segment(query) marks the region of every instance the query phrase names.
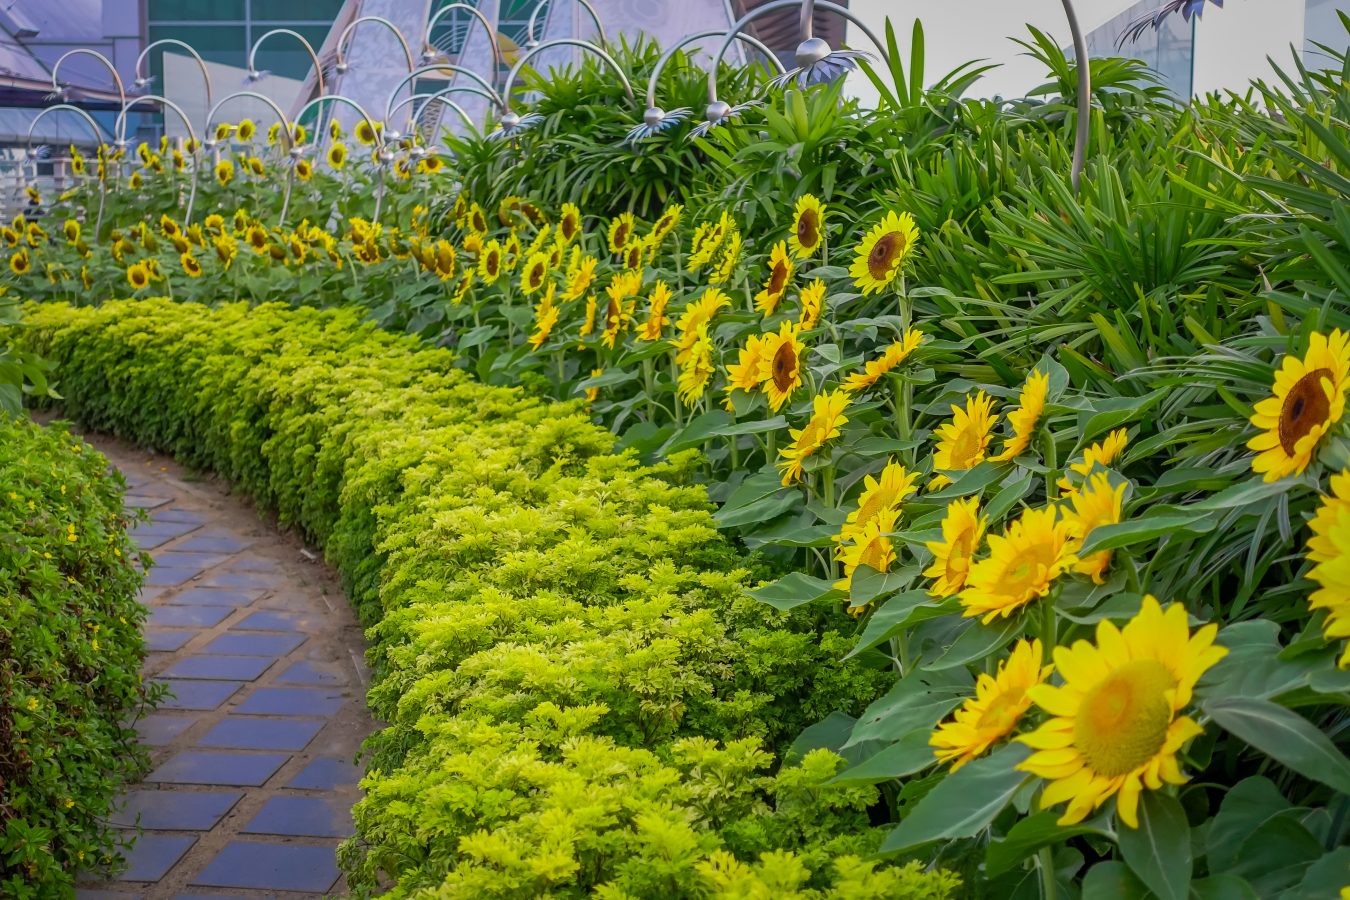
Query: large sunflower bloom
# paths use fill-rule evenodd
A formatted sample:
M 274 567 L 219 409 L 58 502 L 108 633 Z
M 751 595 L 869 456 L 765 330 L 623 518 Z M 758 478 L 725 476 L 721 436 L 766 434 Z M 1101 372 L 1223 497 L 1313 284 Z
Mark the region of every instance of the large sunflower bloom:
M 948 506 L 941 526 L 943 539 L 936 542 L 927 542 L 926 547 L 934 556 L 933 562 L 922 574 L 935 580 L 928 592 L 939 599 L 955 595 L 965 586 L 973 560 L 983 538 L 987 525 L 987 517 L 980 516 L 978 495 L 952 501 Z
M 838 558 L 843 567 L 843 578 L 833 585 L 836 590 L 849 591 L 853 574 L 859 566 L 865 565 L 879 572 L 887 572 L 894 563 L 896 558 L 890 534 L 894 531 L 899 509 L 883 509 L 861 529 L 852 535 L 853 543 L 841 545 L 837 551 Z
M 806 346 L 798 339 L 799 327 L 789 322 L 782 322 L 779 333 L 767 335 L 758 375 L 772 412 L 778 412 L 802 383 L 802 369 L 801 358 Z
M 1125 486 L 1124 482 L 1112 487 L 1109 475 L 1105 472 L 1098 472 L 1092 476 L 1083 490 L 1075 493 L 1071 497 L 1072 511 L 1065 511 L 1064 519 L 1068 522 L 1072 549 L 1075 553 L 1092 530 L 1099 526 L 1116 524 L 1121 521 L 1122 508 Z M 1087 557 L 1078 559 L 1074 566 L 1074 571 L 1090 576 L 1097 585 L 1105 582 L 1104 574 L 1111 562 L 1112 551 L 1108 549 L 1092 553 Z
M 855 393 L 866 390 L 871 387 L 883 376 L 889 373 L 911 355 L 923 341 L 923 333 L 916 329 L 909 329 L 904 335 L 890 344 L 880 357 L 866 362 L 863 372 L 851 374 L 845 379 L 843 387 L 851 393 Z
M 843 542 L 854 537 L 884 510 L 898 510 L 905 499 L 915 492 L 918 473 L 909 473 L 903 465 L 889 459 L 879 478 L 869 475 L 865 477 L 864 489 L 859 498 L 857 508 L 850 513 L 836 540 Z
M 1037 425 L 1044 412 L 1048 393 L 1048 375 L 1034 369 L 1019 393 L 1019 407 L 1007 415 L 1013 430 L 1012 436 L 1005 440 L 1003 450 L 991 459 L 997 463 L 1014 459 L 1029 447 Z
M 137 262 L 128 267 L 126 272 L 127 280 L 134 290 L 139 291 L 148 285 L 150 281 L 150 271 L 144 262 Z
M 900 273 L 919 236 L 913 217 L 908 213 L 897 213 L 890 211 L 859 243 L 855 251 L 855 259 L 850 269 L 850 276 L 865 295 L 879 292 L 888 286 Z
M 770 262 L 770 274 L 763 287 L 754 298 L 755 308 L 767 318 L 776 311 L 790 283 L 793 272 L 793 261 L 788 255 L 785 242 L 780 241 L 772 247 Z
M 1350 638 L 1350 471 L 1331 478 L 1331 493 L 1324 500 L 1310 524 L 1313 534 L 1308 543 L 1308 559 L 1316 564 L 1307 576 L 1320 586 L 1308 599 L 1311 610 L 1326 609 L 1327 617 L 1323 625 L 1323 634 L 1328 640 Z M 1350 668 L 1350 644 L 1338 659 L 1340 668 Z
M 1043 648 L 1040 640 L 1031 641 L 1023 640 L 1015 645 L 1009 657 L 999 662 L 995 675 L 980 673 L 976 685 L 976 696 L 965 701 L 955 712 L 951 720 L 941 723 L 931 736 L 929 742 L 938 760 L 952 762 L 951 771 L 956 771 L 968 762 L 983 754 L 995 743 L 1011 733 L 1032 703 L 1027 690 L 1045 681 L 1054 667 L 1042 664 Z
M 1138 828 L 1138 800 L 1143 789 L 1186 782 L 1176 759 L 1183 744 L 1203 731 L 1190 717 L 1176 715 L 1190 703 L 1197 679 L 1228 652 L 1213 643 L 1218 627 L 1211 623 L 1190 634 L 1185 606 L 1172 603 L 1165 612 L 1153 596 L 1145 596 L 1140 613 L 1120 629 L 1105 619 L 1097 625 L 1096 645 L 1081 641 L 1054 650 L 1054 663 L 1063 680 L 1063 685 L 1038 684 L 1028 691 L 1034 703 L 1053 717 L 1032 733 L 1018 739 L 1037 751 L 1017 767 L 1049 781 L 1040 799 L 1042 809 L 1068 801 L 1060 825 L 1076 824 L 1115 795 L 1119 819 L 1128 827 Z
M 1257 453 L 1251 467 L 1268 482 L 1302 472 L 1308 467 L 1323 436 L 1339 422 L 1344 414 L 1347 391 L 1350 387 L 1350 336 L 1336 328 L 1329 337 L 1314 331 L 1310 337 L 1307 351 L 1303 359 L 1287 354 L 1274 377 L 1273 396 L 1256 403 L 1250 422 L 1262 432 L 1248 442 L 1247 447 Z
M 549 273 L 549 255 L 542 253 L 534 253 L 529 258 L 527 263 L 522 271 L 520 286 L 523 294 L 529 295 L 543 288 Z
M 933 469 L 937 472 L 969 470 L 984 460 L 996 418 L 992 412 L 993 400 L 981 390 L 976 395 L 968 395 L 965 408 L 952 406 L 953 419 L 936 430 L 940 441 L 934 453 Z M 929 487 L 940 487 L 952 482 L 946 475 L 937 474 L 932 481 Z
M 620 254 L 628 245 L 630 239 L 633 235 L 635 224 L 634 215 L 630 212 L 624 212 L 612 220 L 609 226 L 607 238 L 608 247 L 613 254 Z
M 1070 548 L 1069 523 L 1057 520 L 1057 509 L 1049 507 L 1041 510 L 1028 509 L 1015 521 L 1010 524 L 1003 535 L 991 535 L 988 540 L 990 556 L 973 564 L 966 585 L 959 595 L 964 617 L 980 616 L 985 624 L 998 617 L 1007 617 L 1038 598 L 1046 595 L 1057 578 L 1078 562 Z
M 664 327 L 669 323 L 669 319 L 666 315 L 666 309 L 672 295 L 666 282 L 661 279 L 654 283 L 650 298 L 648 317 L 637 335 L 637 339 L 641 341 L 655 341 L 662 338 Z
M 794 214 L 793 229 L 788 242 L 796 258 L 803 259 L 812 255 L 820 248 L 825 236 L 825 218 L 826 206 L 811 194 L 804 194 L 796 200 Z
M 486 243 L 478 261 L 477 273 L 485 283 L 490 284 L 494 283 L 502 272 L 503 260 L 503 251 L 501 246 L 495 238 Z
M 791 445 L 778 451 L 781 458 L 776 465 L 783 472 L 782 485 L 787 486 L 802 479 L 805 460 L 815 454 L 829 442 L 839 435 L 841 427 L 849 421 L 843 414 L 850 402 L 848 394 L 841 390 L 817 395 L 813 400 L 813 412 L 811 418 L 802 429 L 790 429 Z

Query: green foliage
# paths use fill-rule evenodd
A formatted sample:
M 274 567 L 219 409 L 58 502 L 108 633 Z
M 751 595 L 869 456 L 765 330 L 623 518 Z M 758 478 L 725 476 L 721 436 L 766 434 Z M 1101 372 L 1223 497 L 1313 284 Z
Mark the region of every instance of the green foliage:
M 48 354 L 60 367 L 66 411 L 98 428 L 173 452 L 189 464 L 216 470 L 321 545 L 348 585 L 372 638 L 372 709 L 390 725 L 371 739 L 367 796 L 356 809 L 358 833 L 340 852 L 354 890 L 371 893 L 393 880 L 395 896 L 602 896 L 619 897 L 737 895 L 747 884 L 804 897 L 945 897 L 957 887 L 953 876 L 863 862 L 881 838 L 868 819 L 876 788 L 828 784 L 843 760 L 822 749 L 785 768 L 778 754 L 803 728 L 835 709 L 859 711 L 883 683 L 885 674 L 858 662 L 843 663 L 846 615 L 825 607 L 777 613 L 743 595 L 748 582 L 767 571 L 743 561 L 715 531 L 703 488 L 690 484 L 690 454 L 644 469 L 574 404 L 544 404 L 516 390 L 477 385 L 451 366 L 452 356 L 360 324 L 356 313 L 229 305 L 216 310 L 159 300 L 78 309 L 56 304 L 29 307 L 20 343 Z
M 72 890 L 76 872 L 97 870 L 116 860 L 119 835 L 107 822 L 116 794 L 144 771 L 145 757 L 129 724 L 151 700 L 139 674 L 146 650 L 139 630 L 146 613 L 136 598 L 143 577 L 133 564 L 137 552 L 127 534 L 129 522 L 122 506 L 123 482 L 102 456 L 58 424 L 44 429 L 25 419 L 0 416 L 0 895 L 17 898 L 48 897 Z

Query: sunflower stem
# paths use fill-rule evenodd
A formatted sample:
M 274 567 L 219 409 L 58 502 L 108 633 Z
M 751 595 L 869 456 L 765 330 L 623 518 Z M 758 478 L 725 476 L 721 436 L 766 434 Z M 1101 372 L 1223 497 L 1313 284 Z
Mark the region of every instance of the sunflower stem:
M 654 358 L 649 356 L 642 361 L 644 388 L 646 396 L 648 421 L 655 421 L 655 411 L 654 380 L 655 376 L 654 367 Z
M 1057 480 L 1057 472 L 1058 464 L 1056 443 L 1048 428 L 1042 428 L 1041 435 L 1042 450 L 1047 469 L 1046 476 L 1046 487 L 1047 499 L 1056 500 L 1059 496 Z
M 1043 646 L 1043 654 L 1046 665 L 1051 663 L 1053 651 L 1057 641 L 1056 626 L 1055 601 L 1058 595 L 1058 591 L 1052 591 L 1051 595 L 1042 601 L 1041 613 L 1040 634 Z
M 1057 900 L 1058 887 L 1054 871 L 1052 846 L 1041 847 L 1037 854 L 1037 860 L 1041 878 L 1043 900 Z

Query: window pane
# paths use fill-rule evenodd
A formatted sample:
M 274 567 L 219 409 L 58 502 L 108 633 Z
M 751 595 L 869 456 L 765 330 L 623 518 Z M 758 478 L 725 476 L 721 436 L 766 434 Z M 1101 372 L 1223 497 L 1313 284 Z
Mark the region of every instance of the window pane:
M 252 16 L 255 22 L 332 22 L 341 10 L 343 0 L 251 0 Z
M 313 62 L 301 44 L 289 35 L 278 35 L 270 38 L 259 48 L 256 59 L 257 67 L 284 77 L 300 79 L 305 77 L 313 67 Z M 290 28 L 306 38 L 318 53 L 331 26 L 305 26 L 294 26 Z M 255 41 L 271 27 L 265 25 L 255 25 L 253 32 Z
M 201 21 L 242 20 L 245 16 L 244 0 L 148 0 L 147 9 L 147 19 L 152 24 L 158 20 Z

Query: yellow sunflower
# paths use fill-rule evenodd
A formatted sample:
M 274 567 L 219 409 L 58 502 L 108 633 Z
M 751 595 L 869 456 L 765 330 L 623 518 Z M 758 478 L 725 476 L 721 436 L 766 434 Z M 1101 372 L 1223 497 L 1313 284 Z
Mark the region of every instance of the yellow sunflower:
M 710 262 L 733 224 L 728 213 L 723 212 L 716 223 L 702 223 L 696 227 L 691 244 L 691 252 L 686 262 L 687 269 L 692 272 L 698 270 Z
M 1069 526 L 1070 548 L 1074 553 L 1095 527 L 1116 524 L 1121 521 L 1123 499 L 1126 486 L 1124 482 L 1112 487 L 1109 475 L 1105 472 L 1098 472 L 1091 476 L 1085 488 L 1071 496 L 1072 511 L 1066 510 L 1064 516 Z M 1112 553 L 1110 549 L 1096 552 L 1085 558 L 1078 558 L 1073 571 L 1090 576 L 1097 585 L 1105 582 L 1104 574 L 1111 562 Z
M 678 381 L 679 398 L 687 405 L 692 403 L 703 395 L 714 370 L 713 361 L 714 350 L 706 322 L 698 326 L 692 345 L 681 366 Z
M 433 267 L 443 282 L 454 276 L 456 270 L 457 256 L 453 247 L 449 242 L 443 239 L 438 239 L 434 247 L 433 254 L 434 258 Z
M 313 169 L 312 165 L 308 160 L 300 159 L 295 163 L 295 173 L 297 178 L 303 182 L 308 182 L 313 174 Z
M 968 762 L 984 754 L 994 744 L 1012 732 L 1031 705 L 1028 690 L 1045 681 L 1054 666 L 1042 665 L 1043 647 L 1040 640 L 1017 642 L 1007 660 L 1000 660 L 995 674 L 980 673 L 976 685 L 976 696 L 965 701 L 954 713 L 951 719 L 940 724 L 929 739 L 938 760 L 952 763 L 951 771 L 956 771 Z
M 684 208 L 682 204 L 673 204 L 666 209 L 651 227 L 648 237 L 653 247 L 659 245 L 676 227 L 682 215 Z
M 238 123 L 237 130 L 238 140 L 246 142 L 251 141 L 256 132 L 256 128 L 255 124 L 252 120 L 245 118 Z
M 825 237 L 825 220 L 826 206 L 811 194 L 803 194 L 796 202 L 794 213 L 793 229 L 788 242 L 796 258 L 803 259 L 813 255 L 820 247 Z
M 507 271 L 514 271 L 520 262 L 522 254 L 522 245 L 516 232 L 512 230 L 509 234 L 503 247 L 503 268 Z
M 637 335 L 638 340 L 645 341 L 653 341 L 660 340 L 663 335 L 664 327 L 669 323 L 669 319 L 666 315 L 666 310 L 672 295 L 668 286 L 664 280 L 658 280 L 654 284 L 650 295 L 648 317 Z
M 755 297 L 755 308 L 767 318 L 776 311 L 790 283 L 793 272 L 793 263 L 787 252 L 786 243 L 780 240 L 772 249 L 770 259 L 770 274 L 763 287 Z
M 898 509 L 882 509 L 860 529 L 851 535 L 852 541 L 837 548 L 837 556 L 843 568 L 843 577 L 832 586 L 838 590 L 846 591 L 850 589 L 852 576 L 859 566 L 865 565 L 879 572 L 887 572 L 894 563 L 896 556 L 890 534 L 895 531 Z
M 722 284 L 730 280 L 738 262 L 743 244 L 743 238 L 738 230 L 732 232 L 725 242 L 722 259 L 708 277 L 708 283 L 713 284 Z
M 802 429 L 790 429 L 791 445 L 779 451 L 780 459 L 776 464 L 782 473 L 782 485 L 787 486 L 802 479 L 805 461 L 819 451 L 830 441 L 838 436 L 842 427 L 849 419 L 843 414 L 851 402 L 848 394 L 841 390 L 818 394 L 813 400 L 812 416 Z
M 486 233 L 488 228 L 485 211 L 477 202 L 473 202 L 470 207 L 467 216 L 470 229 L 475 232 L 481 235 Z
M 354 133 L 357 138 L 363 145 L 370 146 L 376 142 L 380 128 L 378 124 L 374 123 L 367 119 L 363 118 L 355 125 Z
M 863 491 L 859 498 L 857 508 L 850 512 L 842 529 L 836 540 L 840 542 L 850 540 L 864 528 L 884 510 L 898 510 L 906 499 L 915 492 L 918 474 L 909 472 L 902 464 L 889 459 L 879 478 L 871 475 L 865 477 Z
M 642 268 L 648 247 L 646 239 L 641 237 L 633 236 L 622 253 L 624 267 L 631 271 L 636 271 Z
M 534 253 L 529 258 L 522 272 L 520 285 L 523 293 L 529 295 L 541 289 L 544 285 L 549 273 L 549 258 L 547 254 L 541 253 Z
M 1322 629 L 1327 640 L 1350 638 L 1350 471 L 1331 477 L 1329 495 L 1324 498 L 1310 524 L 1312 535 L 1308 541 L 1308 559 L 1315 564 L 1307 577 L 1320 587 L 1308 598 L 1311 610 L 1325 609 L 1328 613 Z M 1340 668 L 1350 668 L 1350 644 L 1338 659 Z
M 1004 441 L 1003 451 L 991 458 L 996 462 L 1009 461 L 1021 454 L 1029 447 L 1037 425 L 1044 412 L 1048 393 L 1048 375 L 1034 369 L 1019 393 L 1019 407 L 1007 415 L 1013 430 L 1013 435 Z
M 227 123 L 218 123 L 215 129 L 214 136 L 216 141 L 221 142 L 229 139 L 234 130 L 234 125 Z M 142 142 L 137 149 L 138 154 L 144 160 L 148 158 L 149 150 L 147 145 Z
M 933 468 L 935 472 L 969 470 L 984 460 L 997 417 L 992 412 L 993 400 L 982 391 L 967 396 L 965 408 L 952 406 L 953 419 L 936 430 L 940 441 L 934 453 Z M 930 488 L 943 486 L 952 482 L 947 475 L 939 474 L 932 479 Z
M 941 528 L 943 537 L 941 541 L 925 543 L 934 558 L 932 564 L 923 572 L 924 576 L 935 579 L 928 592 L 936 597 L 945 598 L 959 593 L 965 586 L 973 560 L 983 538 L 987 525 L 987 518 L 979 514 L 979 497 L 974 496 L 955 500 L 948 504 Z
M 799 327 L 787 321 L 781 323 L 779 332 L 766 335 L 761 367 L 758 376 L 772 411 L 777 413 L 803 383 L 802 357 L 806 346 L 798 339 Z
M 587 296 L 585 306 L 583 321 L 579 330 L 579 336 L 584 337 L 589 336 L 594 332 L 595 326 L 595 319 L 598 306 L 596 295 L 592 294 Z
M 964 617 L 982 616 L 985 624 L 1000 616 L 1007 617 L 1036 599 L 1046 595 L 1057 578 L 1078 562 L 1071 549 L 1069 523 L 1063 520 L 1056 521 L 1058 514 L 1054 506 L 1039 510 L 1029 509 L 1007 527 L 1003 535 L 990 535 L 988 539 L 990 556 L 972 564 L 966 585 L 959 595 Z
M 636 220 L 631 212 L 624 212 L 612 220 L 609 226 L 607 242 L 610 252 L 614 254 L 620 254 L 628 245 L 630 239 L 633 235 Z
M 462 277 L 452 297 L 452 303 L 456 305 L 462 304 L 471 290 L 475 277 L 475 270 L 468 266 L 466 266 Z
M 150 271 L 147 265 L 143 262 L 137 262 L 128 267 L 126 274 L 128 281 L 134 290 L 139 291 L 148 285 L 150 281 Z
M 21 248 L 19 251 L 11 255 L 9 261 L 9 265 L 12 272 L 17 275 L 23 275 L 30 271 L 31 267 L 31 260 L 27 248 Z
M 671 342 L 676 350 L 676 363 L 683 365 L 695 342 L 698 338 L 698 331 L 701 326 L 709 323 L 718 311 L 731 305 L 730 301 L 726 294 L 717 288 L 708 288 L 699 298 L 689 303 L 676 323 L 679 336 Z
M 214 170 L 215 177 L 219 184 L 223 186 L 227 185 L 234 179 L 234 166 L 231 160 L 223 159 L 216 164 Z
M 1347 391 L 1350 387 L 1350 335 L 1336 328 L 1329 337 L 1315 331 L 1310 337 L 1308 349 L 1303 359 L 1287 354 L 1275 376 L 1272 396 L 1256 404 L 1250 422 L 1262 432 L 1248 442 L 1247 447 L 1257 453 L 1251 467 L 1268 482 L 1302 472 L 1308 467 L 1323 436 L 1340 422 L 1345 410 Z
M 581 233 L 582 221 L 579 207 L 571 203 L 563 203 L 558 224 L 558 232 L 564 245 L 569 244 Z
M 347 150 L 344 144 L 338 142 L 331 145 L 327 152 L 327 160 L 330 166 L 336 170 L 341 170 L 345 165 L 347 157 Z
M 232 235 L 222 233 L 213 238 L 212 243 L 217 256 L 227 270 L 237 255 L 238 251 L 238 243 Z
M 567 288 L 563 296 L 563 301 L 570 301 L 580 298 L 589 290 L 595 278 L 595 271 L 599 261 L 589 256 L 580 260 L 579 265 L 567 272 Z
M 1062 494 L 1066 496 L 1077 490 L 1077 484 L 1081 484 L 1095 467 L 1110 467 L 1122 454 L 1128 442 L 1128 432 L 1122 428 L 1111 432 L 1103 441 L 1093 444 L 1086 450 L 1083 461 L 1069 464 L 1069 472 L 1077 474 L 1076 481 L 1069 478 L 1068 473 L 1057 482 Z
M 879 358 L 867 361 L 863 372 L 851 374 L 845 379 L 843 387 L 851 393 L 855 393 L 869 389 L 883 376 L 889 373 L 910 356 L 922 343 L 923 333 L 915 329 L 909 329 L 903 336 L 890 344 Z
M 817 325 L 822 315 L 826 288 L 825 283 L 820 279 L 814 279 L 808 286 L 801 291 L 800 298 L 802 309 L 799 317 L 798 323 L 803 331 L 812 329 Z
M 1164 611 L 1153 596 L 1145 596 L 1140 612 L 1120 630 L 1108 621 L 1098 622 L 1095 645 L 1082 640 L 1054 650 L 1054 664 L 1064 682 L 1059 686 L 1044 684 L 1029 688 L 1030 699 L 1053 718 L 1019 740 L 1037 751 L 1017 767 L 1049 781 L 1039 801 L 1042 809 L 1068 801 L 1060 825 L 1079 823 L 1114 795 L 1119 818 L 1127 827 L 1138 828 L 1137 804 L 1142 790 L 1186 782 L 1176 758 L 1183 745 L 1204 730 L 1188 716 L 1177 716 L 1191 701 L 1193 689 L 1201 675 L 1226 655 L 1227 649 L 1213 644 L 1218 627 L 1210 623 L 1190 634 L 1185 606 L 1173 603 Z
M 616 343 L 618 335 L 622 332 L 631 319 L 632 312 L 635 306 L 635 301 L 626 298 L 626 294 L 620 290 L 616 290 L 616 285 L 612 284 L 606 288 L 607 300 L 604 323 L 602 331 L 602 343 L 608 348 L 612 349 Z
M 189 277 L 196 278 L 200 277 L 202 273 L 202 267 L 200 263 L 191 252 L 185 252 L 180 255 L 180 263 L 184 271 Z
M 548 339 L 560 316 L 560 308 L 553 303 L 555 288 L 553 283 L 549 282 L 542 299 L 536 307 L 535 314 L 535 331 L 527 341 L 536 352 Z
M 341 124 L 338 119 L 334 118 L 329 121 L 328 129 L 330 137 L 335 140 L 340 138 L 344 132 Z
M 247 230 L 245 236 L 246 241 L 255 252 L 260 254 L 266 252 L 268 241 L 268 235 L 266 230 L 260 225 L 250 225 Z
M 744 345 L 739 351 L 737 362 L 726 366 L 728 384 L 726 389 L 728 394 L 736 390 L 751 392 L 758 390 L 762 382 L 761 371 L 766 358 L 766 348 L 773 336 L 769 335 L 751 334 Z
M 587 401 L 593 403 L 598 399 L 600 389 L 596 387 L 586 389 L 586 397 Z M 596 378 L 603 374 L 604 368 L 596 368 L 591 371 L 591 377 Z
M 81 233 L 81 227 L 79 221 L 74 219 L 67 219 L 63 225 L 63 233 L 67 240 L 72 245 L 79 241 Z
M 855 251 L 855 259 L 850 269 L 850 276 L 865 295 L 879 292 L 887 287 L 900 273 L 919 236 L 913 217 L 908 213 L 896 213 L 889 210 L 881 221 L 860 241 Z
M 233 176 L 233 167 L 229 160 L 225 160 L 216 166 L 216 176 L 222 185 L 227 184 Z M 140 171 L 133 172 L 129 180 L 129 186 L 133 189 L 138 189 L 142 187 L 144 180 Z M 227 166 L 229 169 L 222 170 L 222 166 Z
M 502 273 L 503 255 L 502 247 L 496 239 L 491 239 L 485 244 L 478 261 L 477 274 L 488 284 L 493 284 Z

